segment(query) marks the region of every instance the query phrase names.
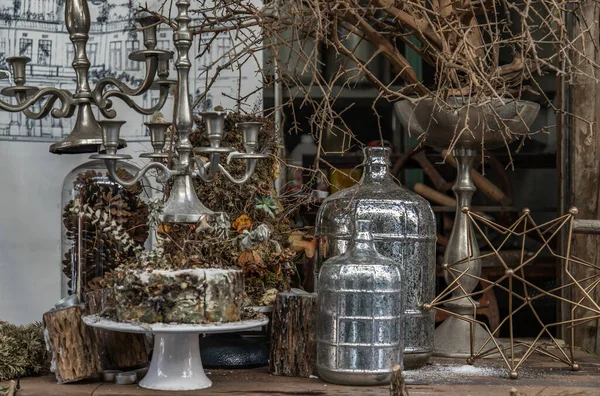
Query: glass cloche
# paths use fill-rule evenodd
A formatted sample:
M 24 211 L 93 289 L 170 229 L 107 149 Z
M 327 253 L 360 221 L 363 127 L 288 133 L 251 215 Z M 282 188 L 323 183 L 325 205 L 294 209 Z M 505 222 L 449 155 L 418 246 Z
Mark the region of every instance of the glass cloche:
M 98 160 L 85 163 L 72 170 L 63 181 L 61 204 L 61 298 L 74 294 L 80 295 L 99 287 L 99 282 L 105 273 L 119 265 L 122 261 L 135 256 L 137 250 L 150 247 L 148 219 L 149 209 L 147 202 L 151 195 L 150 184 L 144 177 L 136 186 L 124 187 L 110 180 L 103 161 Z M 120 178 L 129 179 L 139 170 L 133 164 L 121 163 L 118 170 Z M 77 293 L 80 286 L 82 293 Z

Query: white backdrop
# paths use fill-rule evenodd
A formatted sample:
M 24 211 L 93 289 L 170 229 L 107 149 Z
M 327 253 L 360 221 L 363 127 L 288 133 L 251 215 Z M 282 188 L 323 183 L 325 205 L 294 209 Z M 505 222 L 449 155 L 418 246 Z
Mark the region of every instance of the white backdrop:
M 60 297 L 60 282 L 61 204 L 61 190 L 64 177 L 74 168 L 80 164 L 88 161 L 89 154 L 59 156 L 48 152 L 48 143 L 0 142 L 0 320 L 8 321 L 16 324 L 24 324 L 40 320 L 43 313 L 52 307 Z M 123 151 L 135 157 L 143 149 L 147 151 L 147 144 L 132 143 Z

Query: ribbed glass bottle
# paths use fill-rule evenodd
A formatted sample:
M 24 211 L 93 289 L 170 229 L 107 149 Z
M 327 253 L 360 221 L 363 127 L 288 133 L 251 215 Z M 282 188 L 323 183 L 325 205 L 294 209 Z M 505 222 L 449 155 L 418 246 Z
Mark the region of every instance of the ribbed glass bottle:
M 389 384 L 393 366 L 399 363 L 402 367 L 403 349 L 403 328 L 402 283 L 400 270 L 394 261 L 379 254 L 375 248 L 369 220 L 357 220 L 348 250 L 342 255 L 331 258 L 324 263 L 318 282 L 317 351 L 317 369 L 320 376 L 327 381 L 340 384 L 357 385 L 372 385 Z
M 124 187 L 110 180 L 103 161 L 96 160 L 85 163 L 72 170 L 63 181 L 61 204 L 62 211 L 61 216 L 62 231 L 61 240 L 61 294 L 63 298 L 81 291 L 82 295 L 91 289 L 99 287 L 99 282 L 105 273 L 129 258 L 134 257 L 136 248 L 143 247 L 150 248 L 151 242 L 149 235 L 148 219 L 149 211 L 147 201 L 150 196 L 150 185 L 146 177 L 132 187 Z M 138 168 L 128 163 L 119 163 L 118 168 L 119 176 L 127 180 L 137 173 Z
M 322 264 L 325 260 L 343 253 L 347 250 L 351 237 L 351 231 L 356 220 L 363 219 L 371 220 L 376 249 L 380 254 L 391 259 L 399 266 L 405 284 L 404 291 L 405 322 L 404 361 L 405 369 L 413 369 L 425 365 L 433 352 L 434 322 L 434 312 L 425 312 L 422 308 L 423 304 L 432 301 L 435 295 L 435 242 L 436 238 L 435 219 L 430 205 L 425 199 L 397 184 L 388 172 L 390 149 L 380 147 L 367 147 L 364 151 L 364 167 L 362 179 L 359 184 L 333 194 L 326 199 L 319 210 L 316 222 L 316 234 L 319 244 L 316 271 L 316 281 Z

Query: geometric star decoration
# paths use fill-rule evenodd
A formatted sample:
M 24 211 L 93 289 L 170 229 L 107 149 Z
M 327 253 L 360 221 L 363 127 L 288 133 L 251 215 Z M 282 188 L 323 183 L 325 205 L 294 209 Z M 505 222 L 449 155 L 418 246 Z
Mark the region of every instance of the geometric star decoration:
M 577 213 L 577 208 L 571 208 L 568 214 L 539 225 L 532 218 L 528 209 L 524 209 L 521 216 L 509 227 L 505 227 L 491 221 L 467 208 L 462 208 L 473 228 L 467 227 L 485 240 L 487 252 L 444 266 L 453 276 L 452 282 L 429 304 L 424 305 L 425 310 L 434 309 L 471 323 L 471 357 L 466 360 L 471 365 L 476 360 L 490 355 L 499 356 L 510 372 L 510 378 L 518 378 L 518 371 L 532 354 L 538 353 L 569 366 L 573 370 L 580 370 L 574 359 L 573 329 L 577 326 L 600 318 L 600 307 L 593 297 L 593 292 L 600 282 L 600 267 L 571 255 L 571 246 L 574 218 Z M 488 291 L 496 288 L 503 290 L 507 296 L 508 314 L 500 322 L 498 327 L 492 332 L 486 323 L 476 319 L 476 300 Z M 558 269 L 566 283 L 546 290 L 529 281 L 527 275 L 530 269 L 536 265 L 536 261 L 545 251 L 557 259 Z M 504 275 L 494 282 L 471 274 L 463 268 L 466 262 L 468 270 L 470 262 L 495 256 L 504 268 Z M 552 298 L 570 309 L 570 320 L 545 323 L 537 311 L 535 302 L 542 298 Z M 516 341 L 514 335 L 515 315 L 528 309 L 531 313 L 532 317 L 542 330 L 530 341 Z M 521 252 L 519 263 L 515 266 L 509 267 L 500 254 L 511 238 L 513 242 L 518 237 Z M 444 308 L 444 304 L 451 301 L 469 297 L 473 305 L 473 315 L 461 315 Z M 567 232 L 567 245 L 565 256 L 559 255 L 550 245 L 551 240 L 560 238 L 560 232 Z M 480 291 L 467 293 L 461 286 L 461 279 L 468 277 L 477 279 L 482 286 Z M 551 330 L 564 325 L 571 334 L 569 346 L 556 339 Z M 477 348 L 474 343 L 474 323 L 480 324 L 487 333 L 487 339 Z M 508 328 L 509 338 L 508 345 L 498 343 L 497 338 L 502 328 Z M 499 234 L 501 241 L 494 244 L 486 236 L 484 229 L 492 230 Z M 525 248 L 528 238 L 532 238 L 541 245 L 536 251 L 528 252 Z M 462 297 L 451 297 L 452 293 L 459 288 L 462 292 Z M 573 273 L 587 273 L 584 277 L 577 280 Z M 586 267 L 586 271 L 572 271 L 578 266 Z M 454 268 L 463 263 L 462 270 Z M 469 232 L 469 239 L 476 237 Z

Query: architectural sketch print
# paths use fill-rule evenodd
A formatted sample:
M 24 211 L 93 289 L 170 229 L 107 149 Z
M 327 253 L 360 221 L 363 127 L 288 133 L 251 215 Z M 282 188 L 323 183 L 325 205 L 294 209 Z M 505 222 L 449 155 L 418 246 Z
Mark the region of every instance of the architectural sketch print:
M 0 79 L 0 90 L 13 82 L 8 78 L 6 58 L 19 55 L 32 58 L 27 66 L 26 85 L 41 87 L 51 86 L 75 92 L 75 73 L 71 66 L 74 56 L 74 52 L 64 21 L 65 0 L 5 0 L 0 3 Z M 90 84 L 94 84 L 103 77 L 115 77 L 131 86 L 136 86 L 143 78 L 145 63 L 130 60 L 128 56 L 131 52 L 143 49 L 142 33 L 132 31 L 134 14 L 139 1 L 127 0 L 88 0 L 92 24 L 87 45 L 87 55 L 90 61 Z M 56 119 L 49 116 L 41 120 L 31 120 L 21 113 L 0 112 L 0 140 L 35 141 L 56 142 L 69 134 L 76 118 Z M 192 66 L 190 73 L 190 90 L 193 94 L 192 101 L 199 97 L 218 66 L 227 61 L 227 56 L 239 43 L 227 33 L 223 33 L 211 42 L 210 51 L 204 51 L 201 38 L 196 36 L 190 55 Z M 249 62 L 242 67 L 242 73 L 231 69 L 221 69 L 218 79 L 197 109 L 209 109 L 219 104 L 227 109 L 233 109 L 237 95 L 255 91 L 260 82 L 256 80 L 255 71 L 260 67 Z M 128 121 L 122 131 L 122 137 L 130 142 L 149 140 L 144 123 L 152 117 L 139 115 L 118 99 L 114 99 L 113 107 L 117 112 L 116 119 Z M 171 28 L 161 27 L 158 32 L 158 49 L 174 51 Z M 152 90 L 135 100 L 144 109 L 153 106 L 159 99 L 159 90 Z M 171 94 L 162 112 L 166 119 L 170 119 L 173 103 Z M 255 94 L 247 104 L 251 108 L 259 104 L 260 96 Z M 169 79 L 176 79 L 176 73 L 172 59 Z M 33 110 L 39 110 L 43 104 L 37 104 Z M 97 118 L 102 119 L 99 112 L 95 111 Z

